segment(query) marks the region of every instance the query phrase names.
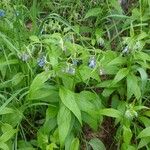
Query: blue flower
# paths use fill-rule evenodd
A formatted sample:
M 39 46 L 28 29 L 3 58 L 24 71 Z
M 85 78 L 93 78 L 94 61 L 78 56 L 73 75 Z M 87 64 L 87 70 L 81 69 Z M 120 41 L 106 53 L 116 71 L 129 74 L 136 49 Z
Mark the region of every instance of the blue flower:
M 76 72 L 74 67 L 72 65 L 68 65 L 67 67 L 62 69 L 62 72 L 65 73 L 72 75 L 75 75 L 75 71 Z
M 126 55 L 129 51 L 129 46 L 127 46 L 123 49 L 122 53 L 125 54 L 126 52 Z
M 23 53 L 20 58 L 21 58 L 22 61 L 27 62 L 28 61 L 30 57 L 27 53 Z
M 43 67 L 44 67 L 46 63 L 46 59 L 44 55 L 43 57 L 38 58 L 37 62 L 38 64 L 38 66 Z
M 0 10 L 0 17 L 4 17 L 5 15 L 5 11 L 1 9 Z
M 95 68 L 96 64 L 96 61 L 94 56 L 92 56 L 89 60 L 89 67 L 91 68 Z
M 18 16 L 19 16 L 19 11 L 15 11 L 15 15 Z
M 75 59 L 73 59 L 72 62 L 73 65 L 76 66 L 77 66 L 79 61 Z
M 70 66 L 70 67 L 67 68 L 66 71 L 68 74 L 74 75 L 75 73 L 75 68 L 74 68 Z

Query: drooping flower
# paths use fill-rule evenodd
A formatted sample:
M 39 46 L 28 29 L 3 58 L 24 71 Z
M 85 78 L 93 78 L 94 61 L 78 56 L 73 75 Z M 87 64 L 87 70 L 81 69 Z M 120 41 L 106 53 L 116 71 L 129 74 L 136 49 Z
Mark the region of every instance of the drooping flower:
M 29 54 L 25 53 L 22 53 L 20 57 L 20 58 L 23 62 L 27 62 L 28 61 L 30 57 Z
M 46 58 L 47 57 L 43 56 L 39 58 L 38 57 L 37 62 L 39 67 L 44 67 L 46 63 Z
M 1 9 L 0 10 L 0 17 L 4 17 L 5 15 L 5 11 Z
M 75 67 L 74 69 L 73 65 L 69 64 L 67 67 L 62 69 L 62 72 L 65 73 L 72 75 L 75 75 Z
M 123 49 L 122 53 L 125 54 L 129 53 L 129 46 L 128 45 Z
M 72 64 L 75 66 L 79 65 L 78 64 L 78 60 L 74 59 L 72 59 Z
M 66 68 L 66 73 L 73 75 L 75 74 L 75 68 L 72 67 L 72 66 L 68 66 L 70 67 Z
M 91 58 L 90 56 L 89 63 L 89 67 L 91 68 L 95 68 L 96 64 L 96 60 L 94 56 L 92 56 Z
M 19 16 L 20 12 L 19 14 L 19 11 L 15 11 L 15 15 L 18 16 Z

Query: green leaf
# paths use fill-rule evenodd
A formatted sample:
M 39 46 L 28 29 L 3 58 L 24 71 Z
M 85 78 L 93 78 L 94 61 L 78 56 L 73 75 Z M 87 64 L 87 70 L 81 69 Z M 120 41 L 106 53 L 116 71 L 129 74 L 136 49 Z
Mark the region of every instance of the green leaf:
M 139 133 L 138 138 L 141 138 L 150 137 L 150 127 L 148 127 L 144 129 Z
M 127 76 L 129 72 L 129 69 L 127 68 L 123 68 L 119 70 L 115 77 L 113 81 L 113 84 L 115 84 Z
M 40 87 L 42 87 L 40 86 L 44 84 L 43 83 L 47 81 L 51 74 L 51 72 L 45 72 L 47 71 L 43 72 L 37 75 L 33 81 L 30 87 L 31 92 L 33 90 L 39 89 L 38 88 Z
M 85 19 L 93 16 L 99 16 L 101 14 L 102 10 L 99 6 L 98 8 L 93 8 L 89 10 L 88 11 L 85 16 Z
M 144 138 L 142 138 L 139 143 L 138 145 L 138 149 L 140 149 L 145 146 L 149 143 L 150 143 L 150 138 L 148 137 Z
M 81 125 L 82 125 L 81 113 L 79 108 L 76 102 L 75 95 L 76 94 L 71 91 L 63 87 L 61 87 L 59 91 L 59 93 L 61 100 L 66 107 L 76 116 Z
M 9 114 L 10 113 L 14 113 L 14 110 L 10 108 L 5 107 L 3 110 L 4 111 L 0 111 L 0 115 Z
M 104 115 L 105 116 L 117 118 L 121 119 L 122 115 L 121 112 L 115 109 L 111 108 L 105 108 L 107 109 L 102 109 L 99 111 L 100 115 Z
M 137 69 L 140 74 L 142 81 L 142 85 L 141 89 L 144 94 L 144 92 L 147 82 L 148 78 L 148 76 L 146 72 L 143 68 L 139 68 Z
M 105 146 L 100 139 L 96 138 L 94 138 L 90 140 L 89 143 L 93 149 L 94 150 L 106 150 L 106 147 Z
M 6 146 L 8 145 L 2 142 L 0 142 L 0 149 L 5 150 L 10 150 L 8 146 Z
M 39 43 L 40 42 L 38 37 L 34 35 L 33 35 L 29 37 L 30 40 L 34 42 Z
M 8 124 L 4 123 L 6 124 L 3 124 L 2 129 L 3 134 L 0 136 L 0 142 L 7 142 L 12 136 L 13 138 L 13 136 L 16 132 L 16 130 L 12 128 L 12 126 Z
M 70 150 L 79 150 L 79 139 L 78 138 L 74 138 L 72 141 L 71 145 Z
M 113 65 L 122 65 L 126 63 L 126 58 L 121 56 L 120 56 L 116 58 L 111 61 L 107 64 L 108 66 Z
M 12 85 L 15 86 L 21 82 L 23 80 L 24 76 L 21 72 L 19 73 L 17 73 L 12 79 Z
M 29 94 L 29 98 L 31 96 L 33 92 L 41 88 L 44 84 L 44 82 L 46 82 L 50 76 L 51 74 L 51 72 L 45 72 L 47 71 L 43 72 L 37 75 L 33 81 L 30 87 Z
M 0 60 L 0 69 L 7 66 L 15 64 L 18 64 L 18 60 L 16 59 L 11 59 L 13 60 L 9 60 L 5 61 L 5 62 Z
M 130 99 L 133 94 L 135 95 L 136 99 L 140 99 L 141 95 L 141 91 L 139 86 L 138 85 L 138 81 L 136 76 L 132 74 L 129 74 L 127 77 L 127 99 Z
M 126 127 L 127 126 L 123 126 L 123 137 L 124 141 L 126 144 L 130 144 L 132 137 L 132 133 L 131 129 Z
M 59 138 L 61 146 L 63 146 L 65 142 L 65 140 L 69 132 L 70 127 L 71 123 L 71 113 L 69 109 L 67 108 L 62 104 L 60 107 L 60 108 L 57 118 L 58 126 L 59 134 Z

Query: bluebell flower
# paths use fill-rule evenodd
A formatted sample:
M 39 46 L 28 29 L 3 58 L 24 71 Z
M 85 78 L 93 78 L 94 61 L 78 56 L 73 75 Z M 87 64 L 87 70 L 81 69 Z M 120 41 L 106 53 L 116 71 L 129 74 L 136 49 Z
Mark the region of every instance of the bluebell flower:
M 122 53 L 124 54 L 129 52 L 129 46 L 127 46 L 123 49 Z
M 75 67 L 76 66 L 78 65 L 78 60 L 74 59 L 73 58 L 72 63 Z
M 75 74 L 75 68 L 74 68 L 70 66 L 67 68 L 66 69 L 66 73 L 73 75 Z
M 91 68 L 95 68 L 96 66 L 96 61 L 94 56 L 92 56 L 89 60 L 89 67 Z
M 46 63 L 46 59 L 45 56 L 41 56 L 43 57 L 38 58 L 37 62 L 38 64 L 38 66 L 43 67 L 44 67 Z
M 75 69 L 72 65 L 68 65 L 67 67 L 62 69 L 62 72 L 65 73 L 72 75 L 76 74 L 75 73 Z
M 15 11 L 15 15 L 18 16 L 19 16 L 19 11 Z
M 0 10 L 0 17 L 4 17 L 5 15 L 5 11 L 1 9 Z
M 25 62 L 27 62 L 28 61 L 30 57 L 27 53 L 23 53 L 22 55 L 21 53 L 20 59 Z

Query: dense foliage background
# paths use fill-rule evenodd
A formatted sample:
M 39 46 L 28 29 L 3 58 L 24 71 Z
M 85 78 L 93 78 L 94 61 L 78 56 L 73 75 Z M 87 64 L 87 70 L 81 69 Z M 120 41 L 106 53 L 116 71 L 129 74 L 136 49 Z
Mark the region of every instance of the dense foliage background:
M 57 149 L 72 150 L 139 150 L 150 150 L 150 82 L 149 78 L 150 68 L 150 0 L 32 0 L 28 1 L 24 0 L 0 0 L 0 149 L 5 150 L 53 150 Z

